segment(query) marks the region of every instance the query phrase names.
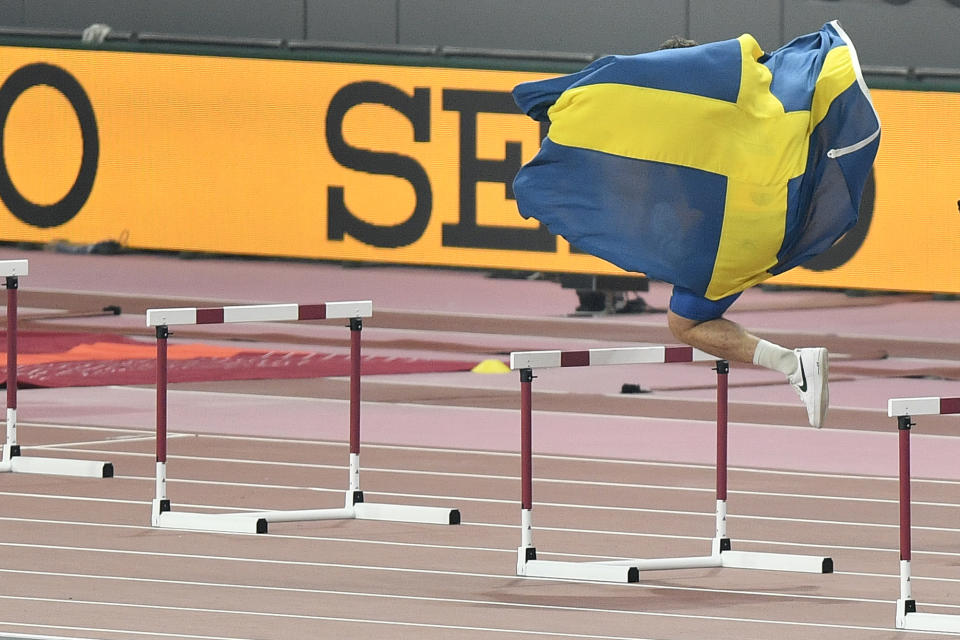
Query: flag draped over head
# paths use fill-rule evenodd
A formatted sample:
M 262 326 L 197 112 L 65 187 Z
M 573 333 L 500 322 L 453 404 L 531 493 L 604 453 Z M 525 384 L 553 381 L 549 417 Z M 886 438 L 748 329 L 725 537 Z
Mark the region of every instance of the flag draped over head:
M 880 124 L 859 68 L 854 46 L 836 20 L 815 33 L 798 38 L 767 55 L 752 36 L 684 48 L 602 58 L 575 74 L 517 85 L 512 94 L 521 110 L 537 120 L 550 120 L 549 133 L 536 157 L 520 169 L 513 186 L 521 215 L 538 220 L 577 248 L 621 267 L 678 285 L 713 300 L 734 294 L 825 251 L 856 222 L 861 195 L 879 145 Z

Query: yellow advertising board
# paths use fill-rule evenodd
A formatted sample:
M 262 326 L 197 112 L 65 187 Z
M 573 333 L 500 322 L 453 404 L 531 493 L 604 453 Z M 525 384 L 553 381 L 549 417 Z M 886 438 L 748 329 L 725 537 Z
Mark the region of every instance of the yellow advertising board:
M 546 76 L 541 73 L 77 49 L 0 47 L 0 241 L 93 243 L 123 237 L 131 248 L 404 264 L 605 274 L 624 273 L 606 262 L 575 252 L 540 226 L 519 216 L 510 188 L 518 168 L 536 153 L 544 130 L 517 111 L 509 92 L 517 83 Z M 876 91 L 875 98 L 885 127 L 866 221 L 812 269 L 800 268 L 777 277 L 773 282 L 814 286 L 960 292 L 960 217 L 957 213 L 956 175 L 960 166 L 960 124 L 943 115 L 960 111 L 960 94 Z
M 772 283 L 824 287 L 960 293 L 960 132 L 960 93 L 873 90 L 872 95 L 882 123 L 882 138 L 874 169 L 874 178 L 866 187 L 859 223 L 827 253 L 798 268 L 771 279 Z

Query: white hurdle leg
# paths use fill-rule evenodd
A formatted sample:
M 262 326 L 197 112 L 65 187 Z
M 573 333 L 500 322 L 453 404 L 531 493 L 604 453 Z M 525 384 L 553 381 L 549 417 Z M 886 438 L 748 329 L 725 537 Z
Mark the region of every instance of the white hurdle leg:
M 531 509 L 525 507 L 521 509 L 521 544 L 518 548 L 517 563 L 517 575 L 526 575 L 526 570 L 528 561 L 536 559 L 536 550 L 533 544 L 532 527 L 532 513 Z
M 729 542 L 726 531 L 727 505 L 725 500 L 716 500 L 716 508 L 715 535 L 712 543 L 711 554 L 719 556 L 722 551 L 727 551 L 729 546 Z
M 6 413 L 6 438 L 2 450 L 2 456 L 0 456 L 0 471 L 10 471 L 11 458 L 19 453 L 16 443 L 16 409 L 8 406 Z
M 359 453 L 350 452 L 349 456 L 348 469 L 348 488 L 345 497 L 345 507 L 352 507 L 358 498 L 362 496 L 360 485 L 360 474 Z
M 155 496 L 152 502 L 152 506 L 151 525 L 156 527 L 160 526 L 160 520 L 161 514 L 169 510 L 169 502 L 166 496 L 166 477 L 165 462 L 157 461 L 155 471 Z

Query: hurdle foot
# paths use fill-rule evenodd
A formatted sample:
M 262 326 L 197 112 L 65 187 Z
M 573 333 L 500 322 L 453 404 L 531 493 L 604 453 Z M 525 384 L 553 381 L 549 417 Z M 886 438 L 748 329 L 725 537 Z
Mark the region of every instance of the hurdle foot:
M 725 568 L 737 568 L 826 574 L 833 572 L 833 563 L 832 558 L 827 557 L 759 552 L 732 551 L 725 551 L 720 554 L 721 566 Z
M 903 630 L 948 633 L 960 633 L 960 615 L 942 614 L 920 613 L 915 611 L 915 602 L 911 600 L 897 600 L 897 608 L 896 627 Z
M 362 502 L 354 504 L 357 519 L 372 520 L 378 520 L 430 524 L 457 525 L 461 523 L 460 510 L 438 507 L 382 504 Z
M 561 561 L 529 560 L 518 564 L 518 575 L 529 577 L 535 577 L 568 580 L 619 583 L 634 583 L 639 582 L 639 569 L 635 566 L 627 566 L 610 563 L 598 562 L 573 562 Z
M 24 456 L 17 455 L 11 458 L 10 463 L 11 471 L 17 473 L 41 474 L 78 477 L 105 478 L 111 478 L 114 474 L 113 463 L 105 462 Z
M 352 505 L 341 508 L 309 509 L 305 510 L 280 510 L 249 512 L 242 513 L 244 517 L 259 518 L 272 523 L 285 522 L 301 522 L 352 519 L 378 520 L 432 524 L 447 524 L 452 525 L 460 523 L 460 510 L 435 507 L 425 507 L 405 505 L 392 505 L 358 502 Z
M 522 546 L 518 548 L 516 575 L 521 576 L 525 575 L 525 566 L 528 561 L 535 560 L 537 559 L 537 555 L 536 548 L 531 546 Z
M 268 530 L 267 519 L 254 517 L 244 514 L 214 514 L 167 511 L 156 513 L 154 527 L 172 529 L 222 533 L 242 533 L 265 534 Z
M 11 444 L 4 444 L 2 447 L 2 454 L 0 454 L 0 472 L 12 472 L 12 461 L 14 457 L 20 456 L 21 450 L 19 445 Z

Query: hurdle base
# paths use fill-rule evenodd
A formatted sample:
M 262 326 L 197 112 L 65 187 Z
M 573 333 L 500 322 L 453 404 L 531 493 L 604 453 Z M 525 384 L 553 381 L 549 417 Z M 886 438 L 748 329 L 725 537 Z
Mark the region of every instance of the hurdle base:
M 341 508 L 297 510 L 283 510 L 214 514 L 171 511 L 167 500 L 155 500 L 153 502 L 152 527 L 227 533 L 268 533 L 268 523 L 297 522 L 352 519 L 452 525 L 460 524 L 460 510 L 437 507 L 359 503 Z
M 98 478 L 112 478 L 114 474 L 114 468 L 112 463 L 106 462 L 14 455 L 0 464 L 0 472 L 5 472 Z
M 833 573 L 833 560 L 829 557 L 759 552 L 751 552 L 727 550 L 720 554 L 723 568 L 734 568 L 824 574 Z
M 519 547 L 518 553 L 517 575 L 521 576 L 576 580 L 583 580 L 622 583 L 639 582 L 639 572 L 646 571 L 709 568 L 734 568 L 813 573 L 833 573 L 833 563 L 831 558 L 824 557 L 773 553 L 724 551 L 719 554 L 706 556 L 642 559 L 627 559 L 587 562 L 556 561 L 536 560 L 536 549 L 530 547 Z
M 262 518 L 269 522 L 300 522 L 345 519 L 374 520 L 430 524 L 440 524 L 453 525 L 460 524 L 460 510 L 440 507 L 383 504 L 358 502 L 352 505 L 341 508 L 303 510 L 284 510 L 251 512 L 244 514 Z
M 896 627 L 903 630 L 933 632 L 960 633 L 960 615 L 921 613 L 915 611 L 916 606 L 914 600 L 897 599 L 897 606 Z
M 631 559 L 608 561 L 602 563 L 637 567 L 641 571 L 707 568 L 732 568 L 811 573 L 833 573 L 833 560 L 827 557 L 760 552 L 734 551 L 727 549 L 717 554 L 702 556 L 647 559 Z
M 518 565 L 518 575 L 526 577 L 533 577 L 568 580 L 619 583 L 634 583 L 639 582 L 639 570 L 634 566 L 623 566 L 615 564 L 600 562 L 579 562 L 535 560 L 525 560 Z
M 461 515 L 459 509 L 454 509 L 439 507 L 383 504 L 362 502 L 354 505 L 356 519 L 390 521 L 427 524 L 457 525 L 461 524 Z

